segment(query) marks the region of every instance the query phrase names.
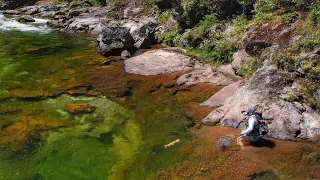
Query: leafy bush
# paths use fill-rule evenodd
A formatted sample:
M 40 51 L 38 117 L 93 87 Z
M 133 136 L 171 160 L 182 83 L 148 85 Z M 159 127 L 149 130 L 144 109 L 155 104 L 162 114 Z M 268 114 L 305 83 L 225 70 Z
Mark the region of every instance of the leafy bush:
M 249 24 L 249 21 L 246 16 L 242 15 L 238 16 L 237 16 L 235 20 L 232 21 L 233 31 L 230 32 L 230 35 L 232 40 L 233 45 L 240 49 L 242 45 L 241 44 L 243 35 L 244 35 Z
M 232 62 L 232 58 L 233 54 L 237 49 L 238 48 L 234 46 L 225 41 L 225 39 L 212 39 L 208 38 L 210 39 L 204 39 L 202 43 L 197 47 L 189 47 L 188 51 L 190 51 L 189 55 L 193 56 L 201 60 L 212 63 L 217 63 L 219 64 L 224 63 L 228 63 Z
M 241 66 L 237 72 L 238 74 L 242 76 L 246 79 L 249 79 L 258 69 L 262 67 L 262 63 L 259 62 L 257 58 L 253 58 L 251 59 L 246 62 L 241 64 Z
M 155 34 L 155 35 L 159 42 L 160 41 L 161 41 L 169 45 L 169 46 L 178 45 L 179 40 L 178 37 L 181 37 L 180 32 L 180 26 L 178 22 L 171 20 L 172 16 L 172 13 L 168 11 L 163 12 L 161 13 L 158 9 L 156 12 L 156 16 L 159 24 L 161 25 L 162 29 L 161 31 L 157 31 Z
M 283 8 L 287 11 L 298 11 L 305 10 L 312 4 L 319 0 L 312 0 L 308 1 L 302 0 L 257 0 L 255 4 L 254 5 L 254 10 L 257 14 L 260 13 L 267 13 L 272 12 L 277 9 Z
M 213 14 L 214 15 L 219 19 L 226 19 L 233 16 L 235 14 L 240 14 L 242 11 L 242 7 L 238 2 L 231 0 L 209 0 L 211 1 L 205 0 L 184 0 L 182 6 L 184 11 L 183 16 L 185 19 L 186 23 L 190 26 L 194 26 L 207 15 Z

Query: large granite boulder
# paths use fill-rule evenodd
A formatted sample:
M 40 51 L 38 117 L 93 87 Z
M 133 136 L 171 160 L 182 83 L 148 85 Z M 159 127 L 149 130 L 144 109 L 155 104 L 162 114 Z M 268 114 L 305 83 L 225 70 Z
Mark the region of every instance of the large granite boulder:
M 269 129 L 270 127 L 270 136 L 280 139 L 289 140 L 294 140 L 302 131 L 301 120 L 303 119 L 302 110 L 293 103 L 282 100 L 278 97 L 279 93 L 283 91 L 284 88 L 292 83 L 292 76 L 286 72 L 278 70 L 275 66 L 268 66 L 257 71 L 249 81 L 224 102 L 225 105 L 215 110 L 206 117 L 202 122 L 212 124 L 219 123 L 224 126 L 234 127 L 235 128 L 239 126 L 243 117 L 241 111 L 250 107 L 254 107 L 259 110 L 263 111 L 264 118 L 270 122 Z
M 132 20 L 123 20 L 121 24 L 122 27 L 126 27 L 130 29 L 130 32 L 132 36 L 135 41 L 134 46 L 139 49 L 142 48 L 150 48 L 150 45 L 152 45 L 156 43 L 157 42 L 154 35 L 156 27 L 157 27 L 157 21 L 152 17 L 144 17 L 144 18 Z
M 122 27 L 106 27 L 102 29 L 102 31 L 97 40 L 98 42 L 98 49 L 101 54 L 105 56 L 114 55 L 120 55 L 123 50 L 133 51 L 134 47 L 134 41 L 130 33 L 128 28 Z
M 67 26 L 66 29 L 68 32 L 79 32 L 90 33 L 97 36 L 101 33 L 102 29 L 102 26 L 100 22 L 100 19 L 96 17 L 84 17 L 82 18 L 76 18 L 71 20 Z
M 180 71 L 190 70 L 193 68 L 201 66 L 193 60 L 194 59 L 183 54 L 180 49 L 176 48 L 165 48 L 161 49 L 150 51 L 126 60 L 125 63 L 125 71 L 129 73 L 144 75 L 152 75 L 165 74 Z

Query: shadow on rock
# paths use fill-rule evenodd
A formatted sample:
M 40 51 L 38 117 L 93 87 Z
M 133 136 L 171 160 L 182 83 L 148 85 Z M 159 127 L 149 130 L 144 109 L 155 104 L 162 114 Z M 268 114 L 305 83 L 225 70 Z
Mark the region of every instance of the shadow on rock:
M 274 148 L 276 145 L 274 141 L 266 140 L 268 139 L 261 138 L 261 139 L 255 142 L 250 143 L 251 146 L 258 147 L 265 147 Z

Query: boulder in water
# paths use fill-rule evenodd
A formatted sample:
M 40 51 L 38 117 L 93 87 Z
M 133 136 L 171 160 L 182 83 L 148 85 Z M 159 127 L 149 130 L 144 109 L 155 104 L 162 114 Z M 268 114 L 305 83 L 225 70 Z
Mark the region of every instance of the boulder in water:
M 19 16 L 18 21 L 22 23 L 27 22 L 35 22 L 35 19 L 32 17 L 28 15 L 25 15 L 20 17 Z
M 98 49 L 101 54 L 105 56 L 114 55 L 120 55 L 123 50 L 127 50 L 130 51 L 134 49 L 134 41 L 130 33 L 128 28 L 122 27 L 106 27 L 104 28 L 103 28 L 101 33 L 98 39 L 97 38 L 98 44 Z
M 194 68 L 197 64 L 194 59 L 183 54 L 179 48 L 164 48 L 161 49 L 149 51 L 138 56 L 133 57 L 125 61 L 125 71 L 129 73 L 144 75 L 154 75 L 165 74 L 180 71 L 190 70 Z

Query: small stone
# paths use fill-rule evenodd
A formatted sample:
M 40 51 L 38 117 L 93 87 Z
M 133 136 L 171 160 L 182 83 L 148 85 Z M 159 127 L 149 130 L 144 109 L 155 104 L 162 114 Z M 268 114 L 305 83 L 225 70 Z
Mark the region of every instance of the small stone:
M 131 56 L 130 52 L 126 50 L 124 50 L 123 52 L 122 50 L 121 57 L 126 58 L 130 58 Z

